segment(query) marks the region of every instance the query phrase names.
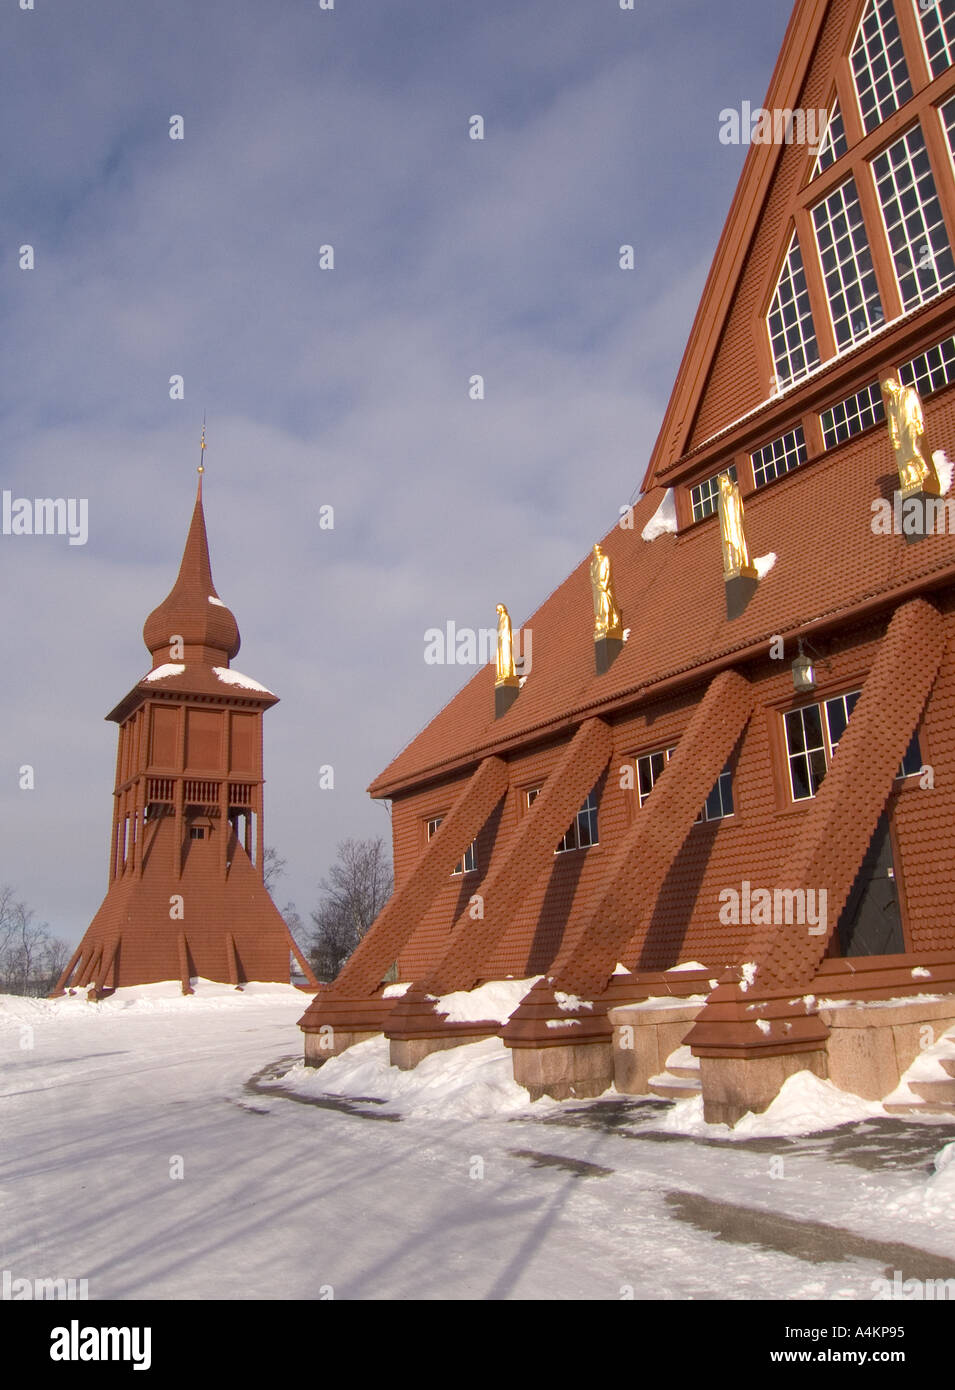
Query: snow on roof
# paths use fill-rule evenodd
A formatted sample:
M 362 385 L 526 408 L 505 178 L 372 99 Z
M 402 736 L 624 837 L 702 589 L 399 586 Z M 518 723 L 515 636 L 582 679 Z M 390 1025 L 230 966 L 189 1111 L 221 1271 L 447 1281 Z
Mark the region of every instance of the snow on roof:
M 491 981 L 471 991 L 457 991 L 440 997 L 437 1001 L 435 1012 L 446 1014 L 449 1022 L 469 1022 L 488 1021 L 507 1022 L 524 997 L 541 976 L 518 980 Z
M 144 681 L 154 681 L 183 674 L 185 670 L 185 665 L 181 663 L 165 663 L 148 672 L 143 678 Z
M 267 694 L 272 693 L 264 686 L 253 679 L 233 669 L 216 666 L 212 668 L 218 679 L 224 683 Z
M 641 539 L 648 543 L 663 534 L 674 534 L 678 531 L 674 489 L 667 488 L 660 504 L 641 532 Z
M 208 598 L 208 602 L 213 605 L 220 606 L 225 608 L 226 606 L 218 597 L 210 595 Z

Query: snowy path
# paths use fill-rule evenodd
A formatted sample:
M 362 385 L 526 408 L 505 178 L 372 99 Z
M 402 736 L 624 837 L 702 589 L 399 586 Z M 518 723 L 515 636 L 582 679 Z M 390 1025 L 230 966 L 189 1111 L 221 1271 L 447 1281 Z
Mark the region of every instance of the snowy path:
M 330 1288 L 336 1298 L 533 1298 L 588 1299 L 649 1298 L 873 1298 L 873 1281 L 900 1268 L 907 1278 L 955 1278 L 955 1209 L 928 1202 L 930 1159 L 955 1133 L 951 1127 L 875 1119 L 816 1138 L 757 1138 L 734 1142 L 661 1129 L 670 1107 L 614 1097 L 591 1103 L 524 1105 L 472 1117 L 423 1115 L 393 1096 L 382 1103 L 321 1099 L 320 1072 L 295 1080 L 296 1096 L 284 1094 L 280 1075 L 300 1053 L 302 997 L 260 985 L 257 994 L 146 1001 L 127 1008 L 0 999 L 0 1268 L 17 1277 L 87 1277 L 91 1298 L 318 1298 Z M 184 1176 L 169 1176 L 179 1156 Z

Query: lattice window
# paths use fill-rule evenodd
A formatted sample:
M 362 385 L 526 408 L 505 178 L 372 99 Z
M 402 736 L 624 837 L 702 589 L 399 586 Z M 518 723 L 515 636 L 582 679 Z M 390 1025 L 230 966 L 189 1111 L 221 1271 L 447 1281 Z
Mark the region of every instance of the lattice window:
M 938 295 L 955 282 L 955 266 L 921 127 L 916 125 L 874 159 L 872 165 L 904 308 L 908 310 Z
M 785 714 L 785 721 L 791 792 L 794 800 L 808 799 L 815 796 L 842 738 L 861 691 L 856 690 L 827 700 L 819 704 L 808 705 Z M 902 778 L 921 772 L 922 758 L 917 731 L 911 740 L 895 777 Z
M 955 337 L 951 337 L 930 348 L 899 368 L 899 379 L 903 385 L 913 386 L 923 397 L 955 381 Z
M 598 844 L 597 802 L 595 792 L 591 791 L 587 798 L 555 850 L 557 854 L 586 848 Z
M 851 52 L 851 61 L 864 127 L 868 134 L 912 96 L 912 90 L 892 0 L 870 0 L 857 33 Z
M 778 280 L 767 317 L 767 326 L 778 388 L 782 389 L 809 373 L 820 361 L 798 237 L 794 233 Z
M 879 381 L 872 383 L 853 395 L 822 412 L 821 421 L 824 445 L 827 449 L 845 441 L 873 425 L 884 421 L 885 413 Z
M 756 451 L 752 456 L 755 483 L 757 488 L 794 469 L 806 461 L 806 447 L 804 434 L 801 424 L 792 430 Z
M 473 872 L 477 869 L 476 848 L 476 840 L 472 842 L 462 858 L 452 871 L 452 876 Z M 429 842 L 442 822 L 444 817 L 438 817 L 427 820 L 427 837 Z
M 718 508 L 719 486 L 718 481 L 719 473 L 694 486 L 691 490 L 691 496 L 693 520 L 698 521 L 716 512 Z M 738 480 L 735 465 L 731 464 L 726 470 L 734 482 Z
M 843 119 L 837 98 L 830 111 L 826 128 L 812 174 L 812 179 L 828 168 L 846 153 L 848 148 Z
M 734 814 L 734 805 L 732 791 L 732 774 L 728 763 L 721 772 L 697 818 L 695 823 L 726 818 Z M 638 798 L 640 807 L 644 805 L 659 777 L 675 751 L 676 746 L 639 756 L 636 760 Z
M 853 345 L 868 336 L 882 324 L 884 317 L 855 181 L 850 177 L 812 210 L 812 214 L 836 341 L 840 349 Z
M 933 77 L 937 77 L 950 66 L 955 58 L 955 0 L 913 0 L 919 19 L 929 64 Z
M 676 748 L 671 747 L 666 749 L 639 756 L 636 760 L 637 778 L 637 786 L 640 808 L 644 804 Z

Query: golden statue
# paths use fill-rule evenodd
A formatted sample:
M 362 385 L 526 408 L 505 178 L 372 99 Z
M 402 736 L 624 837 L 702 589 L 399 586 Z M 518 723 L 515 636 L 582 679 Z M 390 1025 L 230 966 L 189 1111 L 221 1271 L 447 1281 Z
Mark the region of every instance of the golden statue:
M 918 393 L 913 387 L 901 385 L 896 376 L 888 376 L 880 382 L 885 407 L 887 427 L 897 466 L 903 497 L 920 491 L 930 496 L 941 496 L 941 487 L 925 434 L 922 406 Z
M 732 480 L 728 472 L 723 472 L 718 476 L 719 490 L 719 513 L 723 560 L 724 580 L 740 577 L 758 578 L 758 572 L 750 560 L 744 526 L 744 510 L 738 484 Z
M 506 605 L 498 604 L 496 610 L 498 617 L 496 667 L 495 686 L 511 686 L 520 684 L 514 662 L 512 625 Z
M 607 637 L 622 639 L 622 616 L 616 602 L 611 571 L 611 560 L 603 553 L 599 544 L 594 544 L 590 568 L 594 613 L 594 641 Z

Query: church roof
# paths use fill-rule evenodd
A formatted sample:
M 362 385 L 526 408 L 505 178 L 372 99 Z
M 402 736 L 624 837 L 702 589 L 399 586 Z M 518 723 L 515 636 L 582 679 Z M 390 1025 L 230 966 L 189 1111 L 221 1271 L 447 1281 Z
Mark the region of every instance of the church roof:
M 746 529 L 753 557 L 777 556 L 741 617 L 727 621 L 718 516 L 712 515 L 680 532 L 644 541 L 640 535 L 668 491 L 658 485 L 635 506 L 633 529 L 614 528 L 601 543 L 612 562 L 615 590 L 629 636 L 612 667 L 604 676 L 595 674 L 589 554 L 522 626 L 532 632 L 532 665 L 527 681 L 507 715 L 494 719 L 494 665 L 485 666 L 370 785 L 371 794 L 382 797 L 473 764 L 482 757 L 561 734 L 586 717 L 662 697 L 669 688 L 689 686 L 750 655 L 767 656 L 772 638 L 840 627 L 853 617 L 955 579 L 955 534 L 932 535 L 911 546 L 902 535 L 873 534 L 873 500 L 892 498 L 898 482 L 884 425 L 877 425 L 746 497 Z M 929 398 L 925 413 L 932 438 L 955 454 L 955 390 Z

